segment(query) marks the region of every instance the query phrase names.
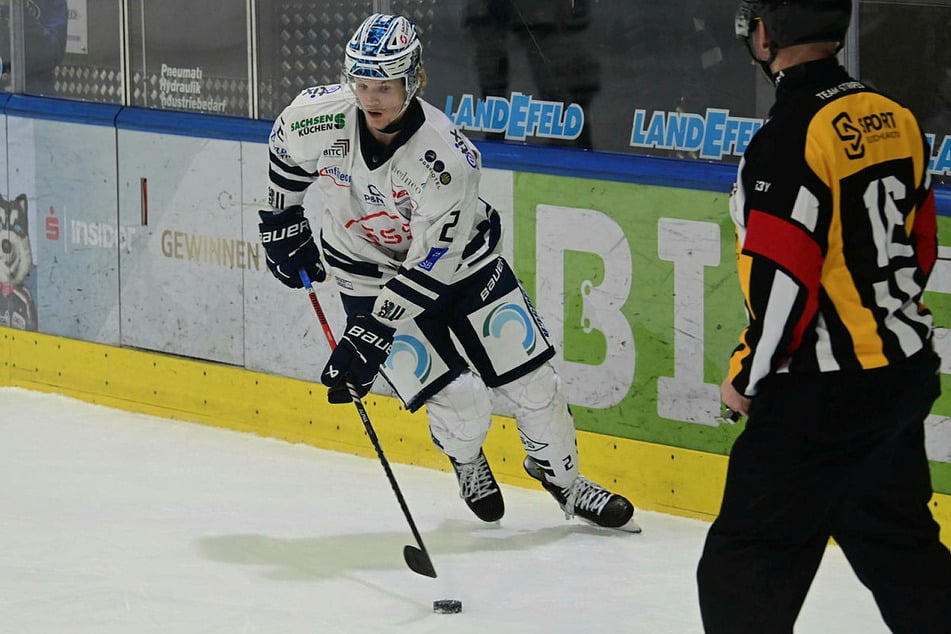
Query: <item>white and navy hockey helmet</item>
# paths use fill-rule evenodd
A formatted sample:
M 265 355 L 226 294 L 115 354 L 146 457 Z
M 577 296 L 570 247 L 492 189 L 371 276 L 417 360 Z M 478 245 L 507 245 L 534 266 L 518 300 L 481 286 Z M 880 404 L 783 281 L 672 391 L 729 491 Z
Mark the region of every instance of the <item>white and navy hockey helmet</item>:
M 344 75 L 349 82 L 359 78 L 379 80 L 404 79 L 408 96 L 411 97 L 419 89 L 422 46 L 416 29 L 412 22 L 404 17 L 377 13 L 367 18 L 355 32 L 346 47 L 344 66 Z

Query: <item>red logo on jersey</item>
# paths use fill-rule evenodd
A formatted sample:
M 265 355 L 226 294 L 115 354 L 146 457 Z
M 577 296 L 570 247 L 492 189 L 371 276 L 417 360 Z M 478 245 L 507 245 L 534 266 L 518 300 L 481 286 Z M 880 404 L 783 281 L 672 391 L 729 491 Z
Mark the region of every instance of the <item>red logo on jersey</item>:
M 397 245 L 412 239 L 409 222 L 405 221 L 401 216 L 392 214 L 382 210 L 357 219 L 351 220 L 346 223 L 346 229 L 357 229 L 364 239 L 378 246 L 385 245 Z

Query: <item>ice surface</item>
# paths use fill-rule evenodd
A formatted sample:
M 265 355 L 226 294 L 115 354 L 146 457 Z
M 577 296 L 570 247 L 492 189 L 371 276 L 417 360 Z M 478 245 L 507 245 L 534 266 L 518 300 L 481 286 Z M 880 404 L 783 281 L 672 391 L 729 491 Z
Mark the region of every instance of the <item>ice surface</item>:
M 440 577 L 434 580 L 411 573 L 402 559 L 402 546 L 415 543 L 379 462 L 230 431 L 114 410 L 65 397 L 0 387 L 0 631 L 20 634 L 403 633 L 630 633 L 673 634 L 701 632 L 694 575 L 707 523 L 639 510 L 640 535 L 604 531 L 565 518 L 547 492 L 504 486 L 507 512 L 500 525 L 485 525 L 473 517 L 459 498 L 452 474 L 393 464 L 393 469 Z M 829 548 L 799 620 L 797 633 L 887 633 L 870 593 L 856 581 L 839 549 Z M 462 614 L 433 614 L 435 599 L 462 600 Z

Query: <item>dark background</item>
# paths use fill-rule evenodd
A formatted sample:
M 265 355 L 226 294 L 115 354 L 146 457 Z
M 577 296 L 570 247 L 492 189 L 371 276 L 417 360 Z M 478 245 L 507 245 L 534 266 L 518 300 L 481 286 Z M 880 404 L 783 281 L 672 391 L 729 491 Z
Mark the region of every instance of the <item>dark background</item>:
M 421 32 L 429 84 L 422 96 L 441 109 L 449 96 L 529 94 L 535 98 L 583 105 L 587 129 L 573 145 L 603 151 L 628 153 L 634 109 L 704 113 L 707 108 L 724 108 L 735 116 L 764 117 L 772 95 L 733 33 L 734 0 L 391 0 L 391 11 L 411 17 Z M 256 3 L 256 75 L 252 76 L 245 0 L 130 0 L 128 18 L 128 105 L 158 107 L 161 64 L 202 69 L 201 96 L 224 106 L 218 114 L 271 120 L 303 87 L 339 81 L 343 44 L 376 4 L 367 0 L 269 0 Z M 865 0 L 859 2 L 858 38 L 846 53 L 862 78 L 911 107 L 938 139 L 951 132 L 951 49 L 947 33 L 951 22 L 951 1 Z M 116 0 L 86 0 L 88 54 L 67 54 L 56 69 L 52 88 L 27 85 L 25 91 L 80 100 L 123 103 L 120 3 Z M 9 59 L 9 25 L 4 8 L 12 0 L 0 0 L 0 54 Z M 528 144 L 567 143 L 550 139 L 528 138 Z

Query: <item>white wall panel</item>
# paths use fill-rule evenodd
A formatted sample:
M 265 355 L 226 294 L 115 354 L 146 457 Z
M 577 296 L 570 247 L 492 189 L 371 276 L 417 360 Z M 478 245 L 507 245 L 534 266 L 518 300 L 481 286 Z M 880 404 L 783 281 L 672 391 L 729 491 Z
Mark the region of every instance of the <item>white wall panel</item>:
M 265 266 L 256 236 L 249 239 L 241 233 L 241 144 L 236 141 L 213 140 L 120 129 L 118 133 L 119 179 L 119 207 L 121 224 L 136 227 L 129 249 L 121 251 L 121 344 L 238 365 L 243 365 L 243 272 Z

